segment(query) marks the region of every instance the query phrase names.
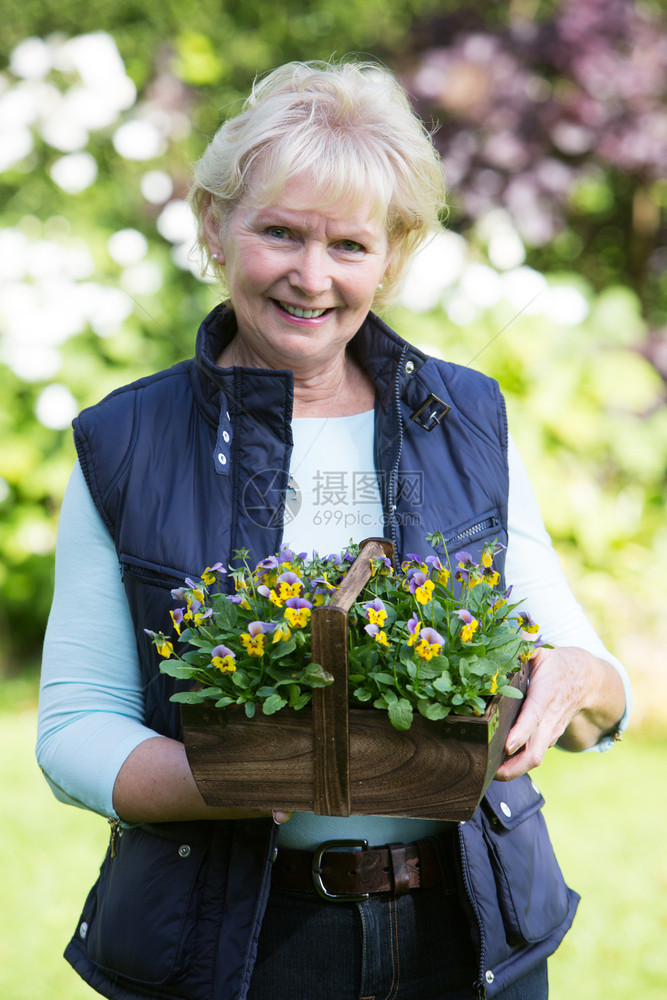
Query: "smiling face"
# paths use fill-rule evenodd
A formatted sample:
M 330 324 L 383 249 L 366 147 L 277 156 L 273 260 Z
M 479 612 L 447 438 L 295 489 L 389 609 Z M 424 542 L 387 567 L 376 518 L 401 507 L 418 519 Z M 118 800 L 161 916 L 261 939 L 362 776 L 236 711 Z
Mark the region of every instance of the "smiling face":
M 238 205 L 221 232 L 208 215 L 207 235 L 211 251 L 217 253 L 225 268 L 231 303 L 236 316 L 243 358 L 266 367 L 303 369 L 330 364 L 339 357 L 366 317 L 390 259 L 385 225 L 372 214 L 368 200 L 352 206 L 344 200 L 324 205 L 321 190 L 309 179 L 296 178 L 288 182 L 280 195 L 268 207 L 250 192 Z

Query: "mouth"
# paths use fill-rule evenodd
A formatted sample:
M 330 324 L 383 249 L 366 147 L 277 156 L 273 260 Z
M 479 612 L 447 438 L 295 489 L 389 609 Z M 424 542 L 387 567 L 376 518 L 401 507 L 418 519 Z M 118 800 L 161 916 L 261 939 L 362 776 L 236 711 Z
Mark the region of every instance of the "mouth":
M 280 309 L 292 316 L 301 319 L 316 319 L 321 317 L 332 310 L 330 308 L 310 309 L 294 306 L 282 301 L 275 300 Z

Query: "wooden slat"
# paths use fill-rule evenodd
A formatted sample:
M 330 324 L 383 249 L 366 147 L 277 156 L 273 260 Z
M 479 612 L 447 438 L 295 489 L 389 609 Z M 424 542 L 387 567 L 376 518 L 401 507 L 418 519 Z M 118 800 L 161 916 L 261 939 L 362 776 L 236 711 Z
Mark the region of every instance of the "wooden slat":
M 303 713 L 284 710 L 270 717 L 259 713 L 251 720 L 246 717 L 243 709 L 237 706 L 221 711 L 202 705 L 181 705 L 187 758 L 203 798 L 209 805 L 308 812 L 312 810 L 312 731 L 310 711 L 304 708 Z
M 333 685 L 313 691 L 312 703 L 313 737 L 313 811 L 317 814 L 347 816 L 351 813 L 349 774 L 350 761 L 349 746 L 347 637 L 347 614 L 340 608 L 330 605 L 312 609 L 312 639 L 311 654 L 313 662 L 319 663 L 334 676 Z

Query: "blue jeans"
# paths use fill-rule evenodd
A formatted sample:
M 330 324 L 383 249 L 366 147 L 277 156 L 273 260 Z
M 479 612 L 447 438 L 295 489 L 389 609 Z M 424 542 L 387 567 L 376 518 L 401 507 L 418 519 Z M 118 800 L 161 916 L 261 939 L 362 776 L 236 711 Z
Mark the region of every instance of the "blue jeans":
M 361 903 L 328 902 L 310 894 L 272 890 L 260 935 L 257 960 L 247 1000 L 474 1000 L 476 994 L 473 984 L 480 974 L 470 935 L 468 920 L 456 895 L 437 886 L 395 897 L 380 893 Z M 548 994 L 546 961 L 520 981 L 496 995 L 496 1000 L 546 1000 Z

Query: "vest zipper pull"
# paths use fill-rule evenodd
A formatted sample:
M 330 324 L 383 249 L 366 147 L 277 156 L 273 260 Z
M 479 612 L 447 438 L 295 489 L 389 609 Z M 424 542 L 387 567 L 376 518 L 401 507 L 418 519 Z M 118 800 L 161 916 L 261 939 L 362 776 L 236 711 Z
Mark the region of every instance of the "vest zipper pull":
M 110 858 L 116 858 L 116 845 L 119 832 L 120 823 L 120 819 L 109 819 L 108 821 L 111 829 L 110 838 Z

